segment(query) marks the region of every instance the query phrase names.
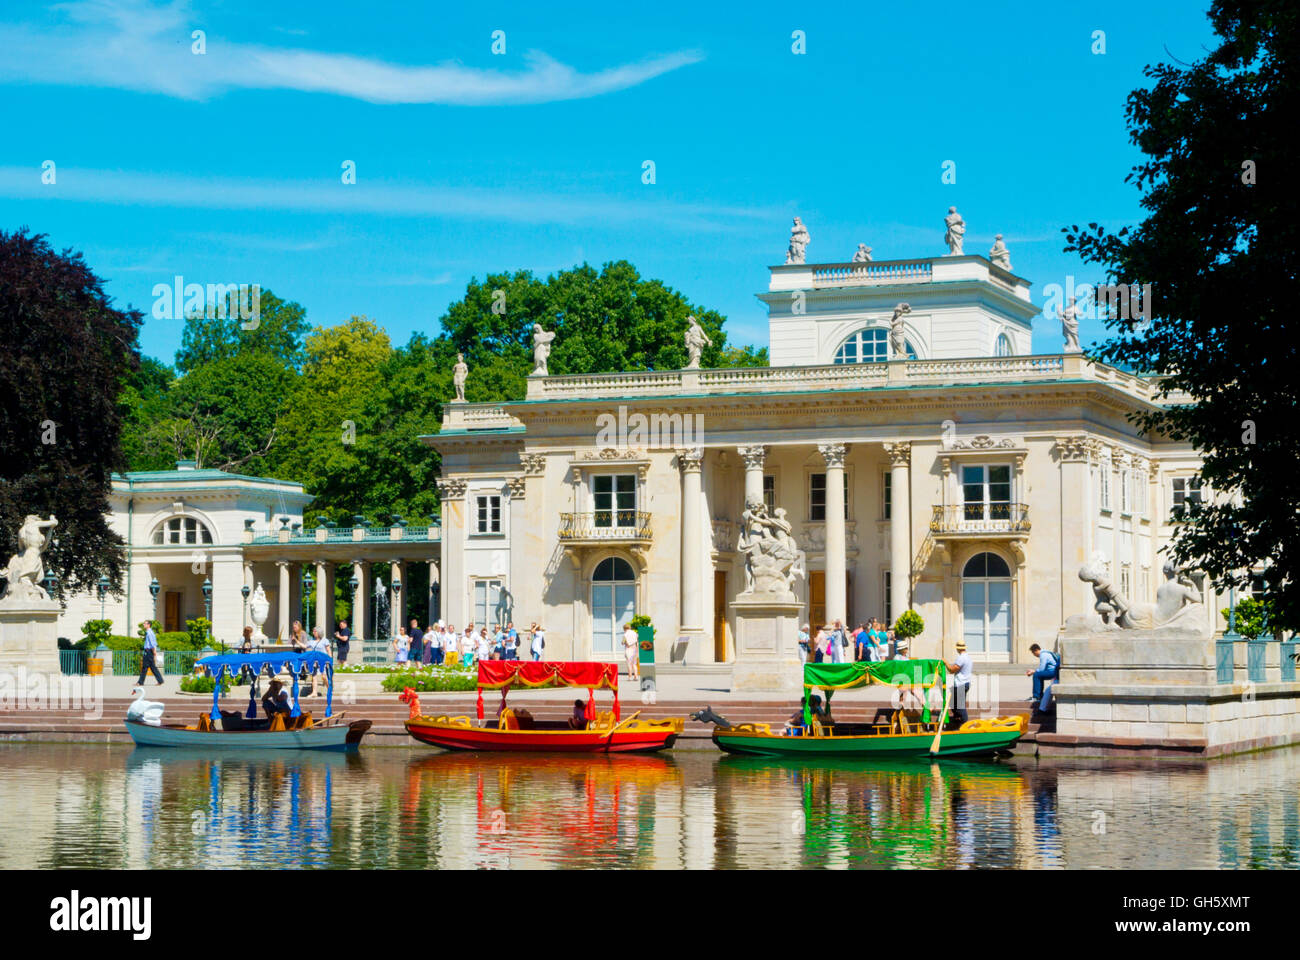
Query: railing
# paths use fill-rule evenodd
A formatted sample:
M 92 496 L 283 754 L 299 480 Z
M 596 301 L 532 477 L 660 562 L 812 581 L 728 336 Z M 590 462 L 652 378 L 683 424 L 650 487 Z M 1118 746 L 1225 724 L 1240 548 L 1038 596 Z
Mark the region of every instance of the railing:
M 334 543 L 341 541 L 353 541 L 358 539 L 356 531 L 362 531 L 361 540 L 397 540 L 402 541 L 440 539 L 440 526 L 397 526 L 379 525 L 365 527 L 355 526 L 316 527 L 301 529 L 297 531 L 265 528 L 255 528 L 245 532 L 246 539 L 251 532 L 251 538 L 244 541 L 256 544 L 281 543 L 300 544 L 317 542 Z
M 1060 376 L 1064 370 L 1063 356 L 1021 356 L 908 361 L 906 365 L 906 378 L 909 383 L 942 381 L 950 382 L 956 379 L 984 380 L 995 379 L 1021 380 L 1026 379 L 1053 379 Z
M 930 527 L 931 533 L 937 535 L 986 535 L 1027 533 L 1030 529 L 1027 505 L 1016 503 L 980 503 L 934 506 Z
M 630 511 L 596 511 L 584 513 L 561 513 L 558 536 L 561 541 L 620 541 L 639 540 L 646 541 L 651 539 L 650 514 L 646 512 Z
M 932 263 L 928 260 L 911 262 L 859 262 L 813 265 L 812 270 L 814 286 L 870 285 L 879 284 L 931 282 L 932 276 Z
M 795 389 L 800 390 L 865 388 L 885 385 L 889 376 L 888 366 L 880 363 L 866 363 L 787 367 L 744 367 L 701 371 L 699 377 L 700 387 L 719 392 L 748 388 L 767 391 L 775 389 Z
M 84 675 L 88 673 L 88 655 L 86 650 L 67 650 L 59 649 L 59 655 L 61 674 L 66 675 Z
M 661 394 L 678 392 L 681 385 L 681 371 L 641 371 L 616 373 L 547 377 L 542 383 L 541 396 L 572 396 L 592 392 L 597 394 L 608 393 L 615 396 L 646 394 Z

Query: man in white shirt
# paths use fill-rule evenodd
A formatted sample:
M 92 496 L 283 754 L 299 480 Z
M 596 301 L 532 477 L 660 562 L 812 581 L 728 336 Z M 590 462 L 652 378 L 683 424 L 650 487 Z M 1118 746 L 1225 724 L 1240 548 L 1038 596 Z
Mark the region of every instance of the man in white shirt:
M 950 680 L 953 689 L 952 702 L 952 716 L 961 724 L 967 722 L 966 700 L 973 677 L 973 664 L 966 650 L 966 643 L 959 639 L 955 645 L 957 656 L 953 663 L 946 663 L 947 671 L 953 675 Z
M 426 632 L 426 641 L 431 648 L 431 656 L 430 663 L 437 666 L 443 662 L 443 639 L 442 622 L 438 621 L 430 626 Z
M 532 635 L 531 644 L 532 661 L 542 661 L 544 653 L 544 643 L 545 635 L 544 630 L 539 624 L 533 623 L 531 631 Z
M 480 661 L 485 661 L 491 658 L 491 642 L 488 636 L 486 627 L 482 627 L 476 640 L 477 645 L 476 652 L 476 658 Z

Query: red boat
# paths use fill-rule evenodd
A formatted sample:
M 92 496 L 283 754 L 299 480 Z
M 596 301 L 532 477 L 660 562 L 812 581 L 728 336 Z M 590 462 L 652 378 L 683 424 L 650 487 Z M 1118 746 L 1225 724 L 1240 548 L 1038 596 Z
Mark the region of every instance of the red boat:
M 618 752 L 651 752 L 671 747 L 684 728 L 685 719 L 642 720 L 638 711 L 625 718 L 620 718 L 617 665 L 609 663 L 540 661 L 479 661 L 478 670 L 477 723 L 466 716 L 430 716 L 420 713 L 418 694 L 408 688 L 399 698 L 411 705 L 411 715 L 405 725 L 408 733 L 418 741 L 450 750 L 485 751 L 605 753 Z M 507 692 L 514 686 L 527 689 L 565 687 L 586 688 L 588 693 L 582 721 L 534 719 L 528 709 L 506 707 Z M 483 689 L 501 689 L 502 695 L 496 722 L 484 723 Z M 610 711 L 597 712 L 594 699 L 596 689 L 610 689 L 614 696 Z

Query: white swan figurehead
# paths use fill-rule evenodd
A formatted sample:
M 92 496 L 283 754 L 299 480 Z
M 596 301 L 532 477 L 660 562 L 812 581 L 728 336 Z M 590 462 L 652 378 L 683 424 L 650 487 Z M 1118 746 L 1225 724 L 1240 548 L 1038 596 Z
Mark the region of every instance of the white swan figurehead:
M 129 705 L 127 712 L 127 719 L 138 721 L 155 726 L 160 726 L 165 704 L 161 702 L 145 700 L 143 687 L 136 685 L 131 692 L 136 695 L 136 699 Z

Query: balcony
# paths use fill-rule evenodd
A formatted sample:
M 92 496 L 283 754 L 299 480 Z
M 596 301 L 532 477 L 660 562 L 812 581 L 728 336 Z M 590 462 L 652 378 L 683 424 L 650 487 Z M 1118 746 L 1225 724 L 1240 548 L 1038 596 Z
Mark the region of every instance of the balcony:
M 930 528 L 931 537 L 937 538 L 961 538 L 978 539 L 1001 538 L 1015 539 L 1024 537 L 1031 529 L 1027 505 L 1016 503 L 972 503 L 934 507 Z
M 559 541 L 564 545 L 631 544 L 648 544 L 652 538 L 649 512 L 627 511 L 595 511 L 582 513 L 560 513 Z

